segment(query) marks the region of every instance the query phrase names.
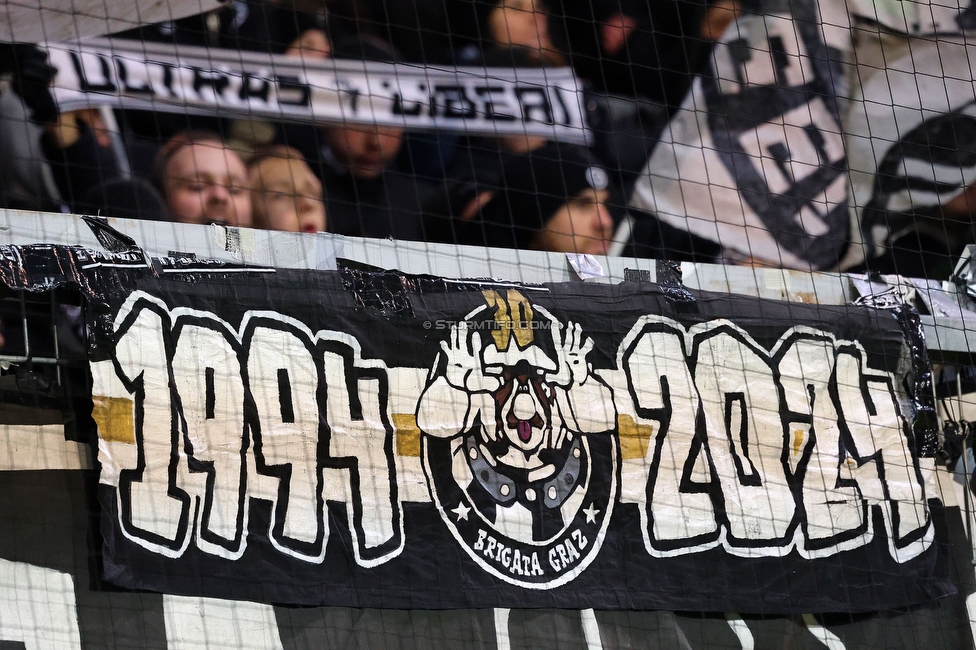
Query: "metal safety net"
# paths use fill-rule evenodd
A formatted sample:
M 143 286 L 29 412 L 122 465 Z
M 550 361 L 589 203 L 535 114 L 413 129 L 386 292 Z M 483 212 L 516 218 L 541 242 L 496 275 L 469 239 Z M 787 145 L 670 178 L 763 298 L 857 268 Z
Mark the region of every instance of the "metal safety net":
M 0 3 L 0 374 L 0 646 L 308 649 L 312 647 L 639 648 L 973 648 L 972 428 L 973 230 L 969 202 L 976 169 L 970 8 L 914 3 L 667 0 L 663 2 L 275 0 L 110 3 L 55 0 L 38 5 Z

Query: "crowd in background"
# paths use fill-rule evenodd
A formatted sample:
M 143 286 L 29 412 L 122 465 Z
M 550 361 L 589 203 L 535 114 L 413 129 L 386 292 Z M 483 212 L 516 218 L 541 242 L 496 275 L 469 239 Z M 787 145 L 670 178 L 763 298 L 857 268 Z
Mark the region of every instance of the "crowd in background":
M 401 0 L 236 0 L 217 11 L 116 35 L 121 38 L 256 51 L 315 59 L 334 58 L 449 66 L 472 65 L 524 67 L 571 66 L 593 96 L 623 98 L 639 107 L 615 139 L 614 124 L 590 147 L 559 143 L 528 135 L 487 137 L 349 124 L 312 125 L 128 110 L 115 112 L 124 152 L 113 141 L 102 112 L 95 109 L 59 113 L 45 90 L 44 50 L 18 45 L 0 65 L 13 81 L 0 100 L 0 138 L 9 154 L 0 164 L 0 190 L 6 207 L 307 232 L 597 254 L 619 254 L 699 261 L 723 260 L 722 246 L 644 216 L 621 237 L 621 224 L 628 218 L 627 198 L 660 129 L 682 101 L 715 42 L 741 9 L 735 0 L 622 0 L 597 4 L 586 0 Z M 43 160 L 43 174 L 30 165 Z

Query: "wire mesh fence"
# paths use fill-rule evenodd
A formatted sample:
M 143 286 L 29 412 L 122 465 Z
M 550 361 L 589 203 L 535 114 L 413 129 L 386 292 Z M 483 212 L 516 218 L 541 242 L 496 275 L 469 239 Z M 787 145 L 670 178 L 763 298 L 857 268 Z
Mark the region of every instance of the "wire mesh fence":
M 963 648 L 973 647 L 973 350 L 972 185 L 976 179 L 972 7 L 913 2 L 639 0 L 597 3 L 570 0 L 257 0 L 112 3 L 58 0 L 40 6 L 0 3 L 0 440 L 0 646 L 226 648 L 372 647 Z

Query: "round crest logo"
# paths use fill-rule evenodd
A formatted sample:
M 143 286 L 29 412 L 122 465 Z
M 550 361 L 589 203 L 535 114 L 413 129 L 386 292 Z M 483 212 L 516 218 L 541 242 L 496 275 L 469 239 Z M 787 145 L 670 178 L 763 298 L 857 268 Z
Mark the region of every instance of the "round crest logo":
M 472 559 L 490 573 L 510 583 L 536 589 L 556 587 L 575 579 L 596 557 L 605 535 L 617 493 L 616 413 L 611 389 L 593 371 L 586 358 L 594 346 L 576 322 L 561 323 L 543 307 L 533 305 L 520 293 L 511 289 L 505 296 L 496 291 L 485 291 L 487 303 L 453 326 L 438 355 L 418 405 L 417 422 L 424 434 L 422 456 L 431 494 L 444 522 Z

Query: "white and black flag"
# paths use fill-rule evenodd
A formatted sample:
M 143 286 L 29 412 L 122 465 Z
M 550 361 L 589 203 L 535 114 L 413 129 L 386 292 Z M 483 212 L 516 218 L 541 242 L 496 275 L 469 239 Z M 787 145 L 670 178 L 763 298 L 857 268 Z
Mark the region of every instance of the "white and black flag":
M 976 29 L 976 8 L 972 0 L 963 0 L 948 2 L 934 2 L 923 0 L 900 0 L 896 2 L 877 2 L 873 0 L 848 0 L 848 6 L 851 14 L 878 23 L 888 29 L 900 33 L 913 36 L 919 36 L 936 34 L 947 35 L 957 35 Z
M 834 268 L 844 252 L 849 230 L 846 179 L 847 164 L 837 99 L 847 85 L 840 65 L 848 37 L 846 8 L 833 0 L 790 2 L 766 2 L 756 14 L 742 16 L 734 22 L 714 49 L 708 65 L 663 134 L 635 187 L 631 206 L 652 213 L 667 224 L 721 244 L 734 257 L 744 257 L 791 268 L 818 270 Z
M 310 61 L 290 56 L 139 42 L 119 39 L 89 39 L 82 42 L 46 45 L 51 64 L 58 70 L 51 90 L 61 111 L 99 106 L 210 115 L 215 113 L 312 123 L 357 123 L 421 129 L 441 129 L 485 135 L 530 135 L 585 145 L 589 143 L 581 85 L 571 68 L 522 69 L 504 68 L 451 68 L 337 59 Z
M 863 59 L 845 126 L 850 169 L 852 211 L 858 227 L 851 235 L 855 244 L 849 249 L 844 267 L 884 254 L 896 240 L 921 226 L 942 207 L 976 182 L 976 88 L 971 71 L 976 68 L 976 48 L 959 38 L 924 39 L 907 37 L 896 47 L 873 48 L 879 61 L 883 55 L 886 67 L 881 69 L 869 58 L 871 42 L 860 49 L 859 60 Z

